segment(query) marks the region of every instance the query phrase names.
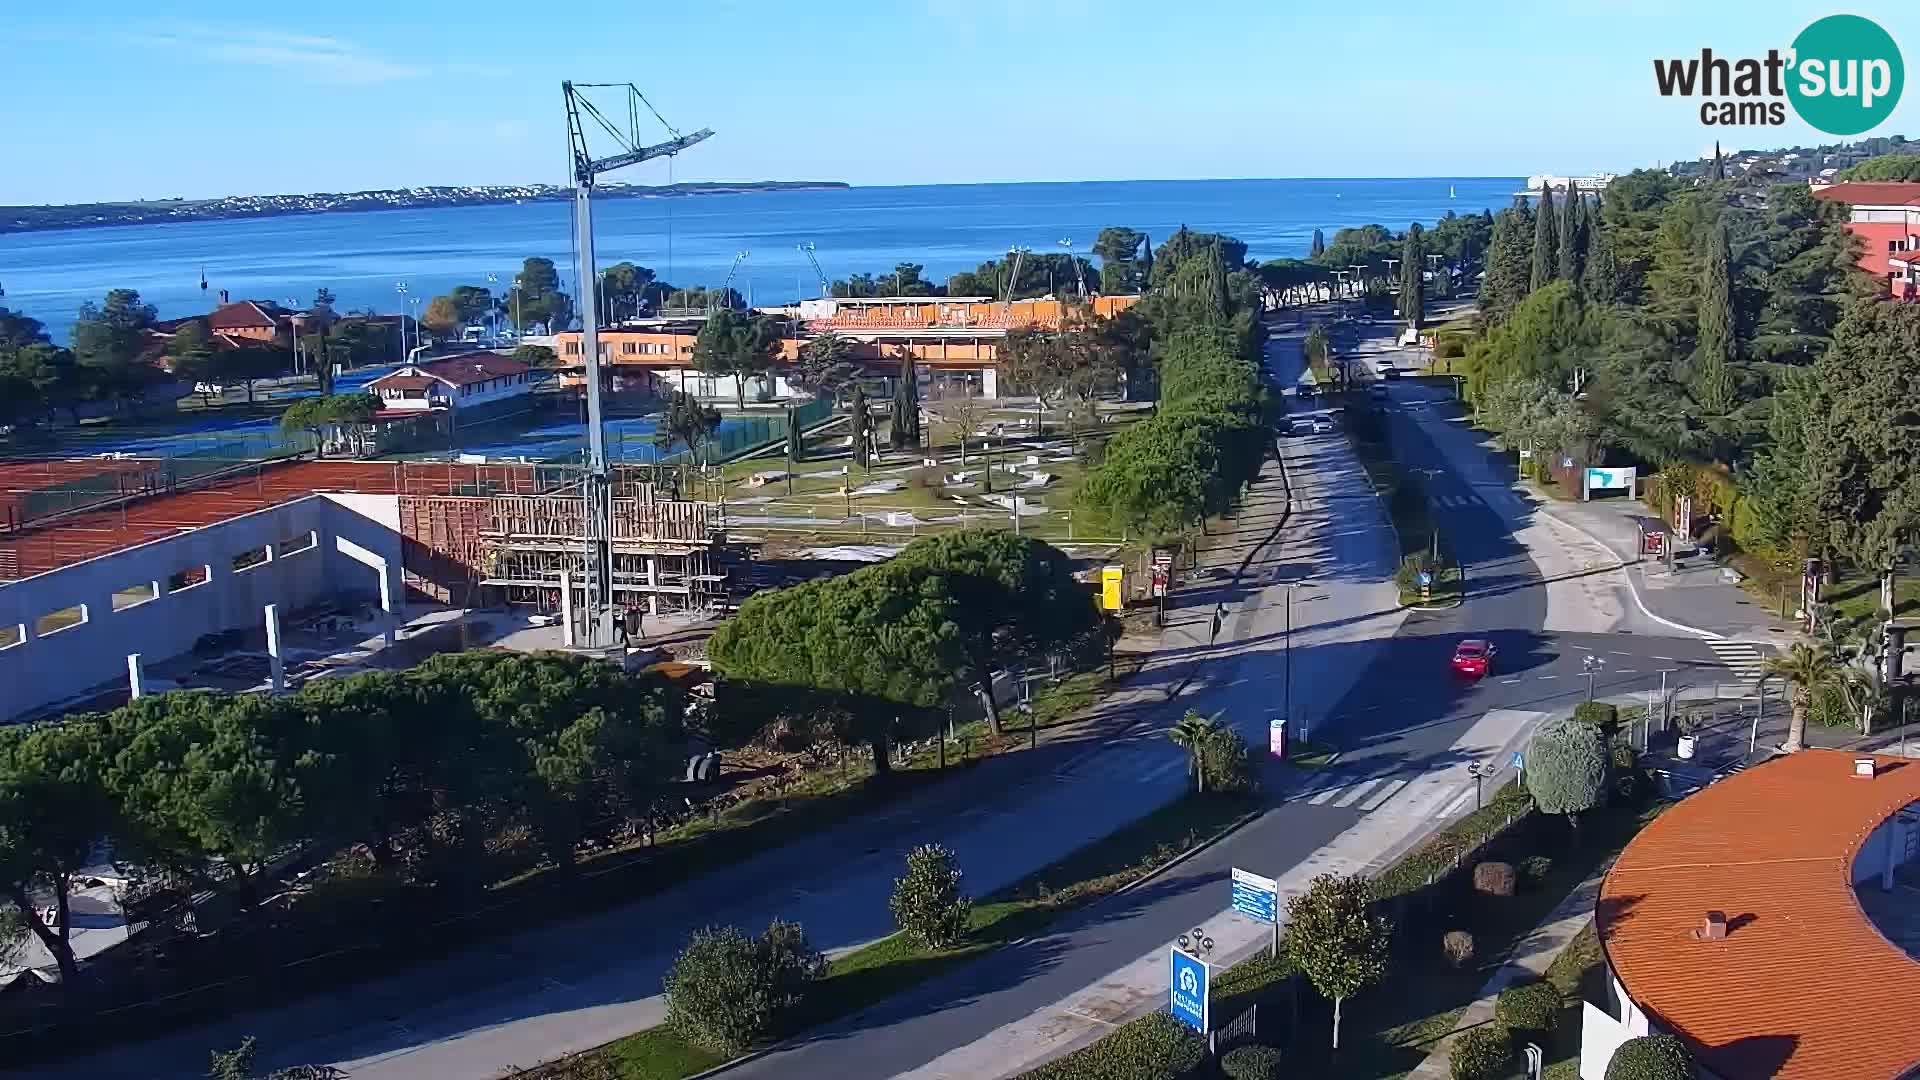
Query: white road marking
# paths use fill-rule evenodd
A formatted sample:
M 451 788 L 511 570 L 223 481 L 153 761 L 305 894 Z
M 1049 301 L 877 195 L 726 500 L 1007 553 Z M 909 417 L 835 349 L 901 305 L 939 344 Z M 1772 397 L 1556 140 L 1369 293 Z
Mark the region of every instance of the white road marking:
M 1467 803 L 1472 797 L 1472 791 L 1462 791 L 1447 807 L 1442 813 L 1442 819 L 1451 819 L 1464 811 Z
M 1358 808 L 1363 812 L 1372 812 L 1397 794 L 1410 783 L 1407 779 L 1397 779 L 1386 785 L 1383 789 L 1360 804 Z
M 1341 807 L 1350 806 L 1371 791 L 1387 782 L 1382 779 L 1369 779 L 1355 784 L 1337 799 L 1332 801 L 1331 805 Z

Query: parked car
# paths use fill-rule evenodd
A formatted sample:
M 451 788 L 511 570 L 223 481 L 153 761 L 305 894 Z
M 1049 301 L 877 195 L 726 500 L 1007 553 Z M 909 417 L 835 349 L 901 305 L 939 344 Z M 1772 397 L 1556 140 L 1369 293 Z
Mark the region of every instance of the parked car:
M 1329 416 L 1322 414 L 1314 417 L 1311 422 L 1313 433 L 1332 433 L 1335 429 L 1335 425 Z
M 1498 651 L 1491 642 L 1483 639 L 1465 639 L 1457 644 L 1450 664 L 1457 674 L 1472 678 L 1482 678 L 1490 673 L 1493 661 Z

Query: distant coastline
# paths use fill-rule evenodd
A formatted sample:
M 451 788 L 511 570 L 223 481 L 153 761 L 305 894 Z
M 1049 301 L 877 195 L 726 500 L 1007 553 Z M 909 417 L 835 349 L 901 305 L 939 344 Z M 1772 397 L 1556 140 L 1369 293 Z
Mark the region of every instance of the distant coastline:
M 0 206 L 0 234 L 161 223 L 434 207 L 476 206 L 558 201 L 572 198 L 572 188 L 546 184 L 493 186 L 446 186 L 296 195 L 232 196 L 216 199 L 184 199 L 43 206 Z M 604 183 L 595 189 L 602 198 L 655 198 L 755 192 L 847 189 L 851 185 L 836 181 L 757 181 L 749 182 L 694 182 L 655 186 Z

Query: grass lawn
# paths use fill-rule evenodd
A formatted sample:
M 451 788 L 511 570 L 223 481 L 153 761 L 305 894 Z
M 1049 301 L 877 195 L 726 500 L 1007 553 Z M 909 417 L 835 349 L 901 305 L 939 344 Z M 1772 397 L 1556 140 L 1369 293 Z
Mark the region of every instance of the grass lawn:
M 1305 770 L 1317 769 L 1328 764 L 1338 752 L 1332 746 L 1301 739 L 1293 739 L 1288 744 L 1286 762 L 1292 766 Z
M 827 976 L 792 1019 L 795 1030 L 826 1023 L 883 1000 L 1005 944 L 1039 932 L 1056 917 L 1107 896 L 1192 847 L 1217 836 L 1258 807 L 1258 801 L 1244 796 L 1191 796 L 1168 806 L 975 903 L 968 941 L 956 948 L 939 952 L 919 948 L 902 936 L 888 937 L 833 960 Z M 610 1065 L 617 1080 L 678 1080 L 718 1063 L 719 1058 L 685 1042 L 663 1026 L 628 1036 L 585 1056 Z M 560 1063 L 528 1076 L 564 1080 Z

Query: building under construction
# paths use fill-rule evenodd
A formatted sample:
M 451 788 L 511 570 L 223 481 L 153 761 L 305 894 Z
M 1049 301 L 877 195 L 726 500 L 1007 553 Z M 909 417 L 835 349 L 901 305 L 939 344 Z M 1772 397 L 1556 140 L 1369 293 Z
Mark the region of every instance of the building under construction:
M 584 470 L 577 466 L 333 461 L 245 463 L 180 484 L 128 461 L 111 461 L 87 474 L 83 463 L 0 463 L 0 500 L 10 511 L 0 522 L 0 720 L 17 718 L 125 678 L 132 656 L 157 662 L 186 653 L 212 636 L 260 628 L 267 606 L 286 616 L 344 600 L 362 600 L 392 629 L 407 604 L 461 608 L 521 605 L 541 612 L 582 611 L 593 552 L 583 494 Z M 610 583 L 614 606 L 660 614 L 721 608 L 730 603 L 730 573 L 748 556 L 744 544 L 730 542 L 718 489 L 687 486 L 672 469 L 622 465 L 611 470 Z M 563 603 L 562 580 L 576 595 Z

